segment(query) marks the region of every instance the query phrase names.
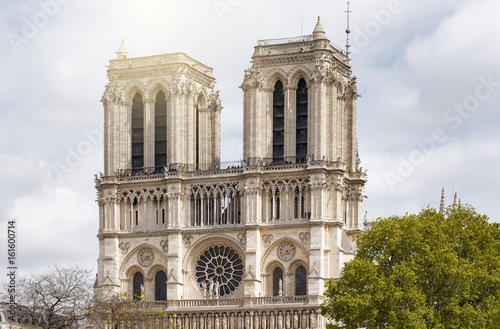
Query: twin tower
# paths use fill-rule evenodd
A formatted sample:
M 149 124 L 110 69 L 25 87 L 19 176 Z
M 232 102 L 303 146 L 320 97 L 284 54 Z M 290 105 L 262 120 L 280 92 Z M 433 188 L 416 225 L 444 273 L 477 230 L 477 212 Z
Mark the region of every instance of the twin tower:
M 355 251 L 353 235 L 362 231 L 362 204 L 366 175 L 358 167 L 356 128 L 356 100 L 358 95 L 348 56 L 329 42 L 319 20 L 312 34 L 293 38 L 257 41 L 252 67 L 245 71 L 242 85 L 244 106 L 243 138 L 244 150 L 238 165 L 227 167 L 220 164 L 220 117 L 222 108 L 219 94 L 213 90 L 215 79 L 212 69 L 182 53 L 130 58 L 123 42 L 108 70 L 109 81 L 102 99 L 104 106 L 105 170 L 96 180 L 99 209 L 99 250 L 97 288 L 117 288 L 134 298 L 142 295 L 153 307 L 167 311 L 165 325 L 179 324 L 188 329 L 261 329 L 326 328 L 325 320 L 319 313 L 326 279 L 340 277 L 344 262 L 353 258 Z

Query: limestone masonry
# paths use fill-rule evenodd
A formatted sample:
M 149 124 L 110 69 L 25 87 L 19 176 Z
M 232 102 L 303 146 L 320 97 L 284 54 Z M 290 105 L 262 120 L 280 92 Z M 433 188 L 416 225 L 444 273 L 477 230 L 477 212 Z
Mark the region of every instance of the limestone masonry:
M 130 297 L 143 295 L 152 306 L 168 311 L 165 321 L 182 325 L 187 329 L 259 329 L 326 328 L 325 320 L 319 313 L 326 279 L 340 277 L 344 262 L 353 258 L 355 251 L 353 235 L 362 231 L 362 205 L 366 175 L 359 167 L 356 133 L 356 101 L 358 94 L 348 56 L 328 41 L 319 20 L 312 34 L 293 38 L 259 41 L 252 57 L 252 67 L 245 71 L 242 84 L 244 108 L 243 157 L 237 164 L 227 165 L 220 162 L 220 117 L 222 107 L 218 92 L 214 91 L 215 77 L 211 68 L 182 53 L 130 58 L 123 42 L 117 53 L 119 58 L 110 61 L 107 84 L 102 100 L 104 107 L 105 172 L 95 179 L 99 208 L 99 247 L 97 288 L 118 288 L 128 292 Z

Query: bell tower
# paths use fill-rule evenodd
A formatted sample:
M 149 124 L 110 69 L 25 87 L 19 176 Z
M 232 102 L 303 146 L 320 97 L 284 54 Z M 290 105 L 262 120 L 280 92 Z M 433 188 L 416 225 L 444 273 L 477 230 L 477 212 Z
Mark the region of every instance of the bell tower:
M 359 95 L 356 88 L 356 78 L 351 76 L 351 69 L 348 57 L 329 42 L 319 19 L 311 35 L 286 39 L 260 40 L 255 48 L 252 67 L 245 71 L 244 83 L 240 86 L 244 92 L 244 159 L 251 163 L 257 159 L 266 159 L 270 162 L 279 162 L 290 163 L 323 160 L 345 162 L 347 170 L 356 171 L 356 100 Z

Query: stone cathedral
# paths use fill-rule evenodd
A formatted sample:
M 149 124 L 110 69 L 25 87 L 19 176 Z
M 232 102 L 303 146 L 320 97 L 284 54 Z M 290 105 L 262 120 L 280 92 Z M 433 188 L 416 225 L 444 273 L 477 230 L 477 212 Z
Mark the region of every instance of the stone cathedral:
M 167 311 L 166 324 L 178 324 L 187 329 L 260 329 L 325 328 L 327 323 L 320 313 L 326 279 L 340 277 L 344 263 L 354 257 L 355 247 L 353 236 L 362 231 L 362 204 L 366 174 L 359 167 L 356 132 L 356 101 L 358 94 L 349 59 L 344 51 L 329 42 L 319 20 L 312 34 L 298 37 L 257 41 L 250 68 L 245 70 L 242 83 L 244 111 L 243 155 L 235 166 L 220 162 L 220 117 L 222 108 L 219 93 L 215 91 L 213 69 L 180 52 L 130 59 L 123 42 L 107 72 L 109 80 L 102 98 L 104 109 L 104 172 L 95 180 L 98 193 L 99 217 L 99 248 L 97 288 L 115 288 L 127 292 L 131 299 L 143 296 L 153 307 Z

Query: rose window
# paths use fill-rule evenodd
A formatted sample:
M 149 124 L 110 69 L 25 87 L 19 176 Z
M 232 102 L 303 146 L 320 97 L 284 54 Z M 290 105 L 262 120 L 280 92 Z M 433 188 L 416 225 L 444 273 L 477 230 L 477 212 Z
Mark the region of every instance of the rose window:
M 216 245 L 208 248 L 202 252 L 196 263 L 195 274 L 197 283 L 202 289 L 204 297 L 209 298 L 215 298 L 227 296 L 235 291 L 241 283 L 244 272 L 244 267 L 243 262 L 240 256 L 233 248 L 222 245 Z

